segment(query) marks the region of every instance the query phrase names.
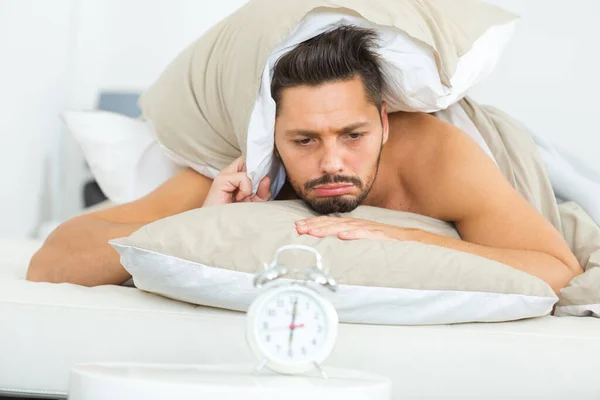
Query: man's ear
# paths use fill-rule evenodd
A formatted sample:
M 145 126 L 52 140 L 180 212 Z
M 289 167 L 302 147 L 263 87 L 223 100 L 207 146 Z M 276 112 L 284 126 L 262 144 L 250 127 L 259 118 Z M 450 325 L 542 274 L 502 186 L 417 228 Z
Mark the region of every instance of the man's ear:
M 387 111 L 387 105 L 385 101 L 382 101 L 381 110 L 382 131 L 383 136 L 382 141 L 383 144 L 387 142 L 389 135 L 389 123 Z

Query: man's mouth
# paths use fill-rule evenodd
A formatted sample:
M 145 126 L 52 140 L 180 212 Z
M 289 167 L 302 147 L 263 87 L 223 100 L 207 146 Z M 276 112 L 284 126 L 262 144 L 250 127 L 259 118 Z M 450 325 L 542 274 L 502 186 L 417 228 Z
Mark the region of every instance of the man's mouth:
M 353 191 L 354 185 L 350 184 L 329 184 L 327 185 L 322 185 L 318 186 L 313 189 L 318 196 L 322 197 L 337 196 L 347 194 Z

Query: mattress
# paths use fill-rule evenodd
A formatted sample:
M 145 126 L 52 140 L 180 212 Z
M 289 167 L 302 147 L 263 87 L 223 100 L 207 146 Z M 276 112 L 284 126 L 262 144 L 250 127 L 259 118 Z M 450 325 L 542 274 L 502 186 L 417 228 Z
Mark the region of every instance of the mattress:
M 46 397 L 67 397 L 70 367 L 80 362 L 139 362 L 200 364 L 256 364 L 244 338 L 245 313 L 196 306 L 160 297 L 131 287 L 105 286 L 90 288 L 68 284 L 31 283 L 23 280 L 29 259 L 40 242 L 0 239 L 0 395 L 36 395 Z M 558 399 L 596 399 L 600 397 L 598 381 L 600 358 L 600 320 L 592 318 L 556 317 L 549 316 L 524 321 L 434 326 L 394 326 L 341 324 L 335 350 L 324 366 L 351 368 L 391 377 L 393 384 L 393 399 L 436 398 L 518 399 L 523 398 Z

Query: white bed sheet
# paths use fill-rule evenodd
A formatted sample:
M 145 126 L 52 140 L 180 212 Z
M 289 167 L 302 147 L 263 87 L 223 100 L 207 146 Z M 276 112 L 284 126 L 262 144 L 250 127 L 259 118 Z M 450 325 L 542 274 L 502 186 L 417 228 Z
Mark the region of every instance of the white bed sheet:
M 79 362 L 112 361 L 212 364 L 254 362 L 244 340 L 244 313 L 200 307 L 171 300 L 126 287 L 108 286 L 89 288 L 67 284 L 28 283 L 24 278 L 29 258 L 39 246 L 40 242 L 0 240 L 0 394 L 30 394 L 66 397 L 70 367 Z M 341 324 L 337 346 L 325 365 L 364 370 L 388 376 L 393 380 L 393 399 L 434 398 L 498 398 L 591 399 L 600 397 L 600 388 L 597 384 L 600 358 L 600 320 L 593 318 L 545 317 L 530 320 L 505 323 L 411 327 Z

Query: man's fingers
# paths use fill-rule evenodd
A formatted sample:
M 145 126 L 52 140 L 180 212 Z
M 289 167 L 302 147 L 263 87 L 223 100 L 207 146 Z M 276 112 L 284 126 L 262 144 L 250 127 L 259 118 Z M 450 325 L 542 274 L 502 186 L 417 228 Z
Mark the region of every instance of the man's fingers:
M 298 234 L 308 234 L 312 236 L 318 237 L 335 236 L 340 232 L 356 228 L 350 224 L 344 223 L 329 223 L 329 224 L 310 227 L 309 229 L 297 227 Z
M 267 176 L 260 181 L 257 191 L 257 192 L 253 200 L 254 201 L 269 201 L 272 195 L 270 188 L 270 182 L 271 184 L 270 178 Z
M 234 201 L 242 201 L 246 198 L 252 195 L 252 185 L 250 180 L 244 171 L 236 173 L 218 176 L 213 183 L 218 185 L 221 191 L 235 195 Z
M 296 228 L 299 235 L 306 234 L 321 238 L 329 236 L 336 236 L 340 239 L 345 240 L 365 239 L 386 240 L 410 240 L 410 235 L 411 229 L 404 229 L 389 225 L 359 219 L 349 218 L 339 218 L 327 216 L 310 218 L 296 222 Z M 405 231 L 407 235 L 402 235 Z
M 296 221 L 296 226 L 302 228 L 306 230 L 319 226 L 327 225 L 333 223 L 339 223 L 346 222 L 346 220 L 341 218 L 326 216 L 321 216 L 319 217 L 314 217 L 302 220 Z
M 363 227 L 367 225 L 366 221 L 355 219 L 351 219 L 332 217 L 318 217 L 316 218 L 312 218 L 308 220 L 299 221 L 295 224 L 299 233 L 304 234 L 302 233 L 332 234 L 342 229 L 353 229 L 359 227 Z
M 331 220 L 340 221 L 348 221 L 351 219 L 335 217 L 324 215 L 325 216 L 321 216 L 313 217 L 298 221 L 299 222 L 297 223 L 311 225 L 309 224 L 317 223 L 325 221 L 333 221 Z
M 252 184 L 250 179 L 245 172 L 240 172 L 233 175 L 235 179 L 238 184 L 237 186 L 238 190 L 236 194 L 235 201 L 240 202 L 251 196 L 252 196 Z
M 296 227 L 299 233 L 303 234 L 306 233 L 312 234 L 313 233 L 322 234 L 328 227 L 333 226 L 341 226 L 343 223 L 335 221 L 322 221 L 318 223 L 313 223 L 309 225 L 297 224 Z
M 379 229 L 367 228 L 362 228 L 350 229 L 342 231 L 337 234 L 338 238 L 345 240 L 370 239 L 373 240 L 398 240 L 389 236 L 383 231 Z
M 354 229 L 351 229 L 339 231 L 337 235 L 339 239 L 345 240 L 368 239 L 374 239 L 378 238 L 378 234 L 375 232 L 368 229 L 362 228 L 358 228 Z

